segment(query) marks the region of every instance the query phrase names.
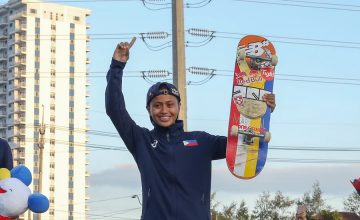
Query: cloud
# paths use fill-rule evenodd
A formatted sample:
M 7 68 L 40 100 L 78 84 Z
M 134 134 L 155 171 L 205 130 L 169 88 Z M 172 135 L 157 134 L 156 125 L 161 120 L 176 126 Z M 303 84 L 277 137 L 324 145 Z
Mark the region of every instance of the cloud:
M 278 167 L 272 167 L 269 163 L 258 176 L 250 180 L 241 180 L 234 177 L 224 168 L 219 168 L 213 169 L 213 190 L 217 190 L 233 192 L 260 193 L 266 191 L 273 192 L 280 191 L 284 193 L 301 194 L 312 190 L 313 184 L 317 181 L 319 182 L 321 190 L 326 194 L 337 195 L 351 194 L 353 189 L 349 181 L 360 175 L 360 166 L 349 165 L 347 166 L 316 166 L 312 165 L 292 167 L 294 166 Z
M 137 164 L 123 164 L 125 165 L 120 165 L 116 166 L 113 168 L 109 169 L 96 173 L 92 174 L 90 177 L 90 182 L 91 186 L 97 187 L 104 186 L 118 187 L 127 188 L 138 188 L 141 186 L 140 181 L 140 174 L 136 165 Z
M 212 176 L 212 190 L 230 193 L 254 193 L 259 194 L 265 191 L 273 192 L 280 191 L 285 194 L 301 194 L 312 190 L 312 186 L 317 180 L 320 184 L 320 188 L 325 194 L 336 195 L 348 195 L 352 193 L 353 188 L 349 181 L 359 177 L 360 165 L 344 165 L 340 166 L 332 165 L 313 165 L 289 166 L 284 163 L 284 167 L 276 166 L 272 163 L 267 164 L 262 172 L 255 178 L 248 180 L 242 180 L 232 176 L 223 162 L 220 166 L 214 166 Z M 124 164 L 91 175 L 90 182 L 92 187 L 110 186 L 113 187 L 126 188 L 134 190 L 141 188 L 140 175 L 138 170 L 136 164 Z

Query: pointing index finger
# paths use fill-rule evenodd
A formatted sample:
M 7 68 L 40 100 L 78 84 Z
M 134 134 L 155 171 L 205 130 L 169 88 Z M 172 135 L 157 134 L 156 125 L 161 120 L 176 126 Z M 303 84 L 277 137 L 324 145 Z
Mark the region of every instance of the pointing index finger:
M 132 47 L 136 40 L 136 37 L 133 37 L 129 45 L 131 47 Z

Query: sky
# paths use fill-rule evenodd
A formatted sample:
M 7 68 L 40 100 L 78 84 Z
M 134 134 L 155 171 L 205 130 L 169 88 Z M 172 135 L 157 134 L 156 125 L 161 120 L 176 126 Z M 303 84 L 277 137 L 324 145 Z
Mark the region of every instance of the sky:
M 213 165 L 212 192 L 216 192 L 216 200 L 226 205 L 233 201 L 239 202 L 243 199 L 251 209 L 255 201 L 262 192 L 274 193 L 279 190 L 285 195 L 299 199 L 304 193 L 312 190 L 312 185 L 318 180 L 327 204 L 340 211 L 343 210 L 343 202 L 354 190 L 349 181 L 360 176 L 360 157 L 358 140 L 360 129 L 360 103 L 356 97 L 360 90 L 359 70 L 357 66 L 360 55 L 360 32 L 358 26 L 360 15 L 360 4 L 356 1 L 311 1 L 319 4 L 309 4 L 304 1 L 249 1 L 221 0 L 205 1 L 199 5 L 200 1 L 184 1 L 185 6 L 196 6 L 196 8 L 184 8 L 185 30 L 196 28 L 214 31 L 213 38 L 200 37 L 185 33 L 186 49 L 186 68 L 195 67 L 203 67 L 216 70 L 214 78 L 201 85 L 193 85 L 204 80 L 207 76 L 199 76 L 186 72 L 187 81 L 194 82 L 187 86 L 188 112 L 188 130 L 204 130 L 212 134 L 226 135 L 231 95 L 232 76 L 235 62 L 235 54 L 238 41 L 246 34 L 253 34 L 267 37 L 275 46 L 279 61 L 276 70 L 274 89 L 277 106 L 275 111 L 272 115 L 270 127 L 272 135 L 267 162 L 263 171 L 256 178 L 249 180 L 241 180 L 231 175 L 227 168 L 225 160 L 215 161 Z M 131 56 L 125 70 L 123 87 L 127 108 L 134 120 L 141 126 L 151 128 L 145 106 L 145 95 L 150 84 L 141 77 L 141 71 L 156 70 L 172 71 L 171 30 L 171 16 L 170 1 L 152 1 L 144 5 L 141 1 L 100 1 L 83 3 L 67 3 L 91 9 L 92 13 L 88 20 L 91 25 L 89 32 L 92 39 L 90 43 L 91 74 L 89 124 L 91 130 L 106 132 L 107 136 L 101 135 L 90 135 L 90 144 L 111 146 L 123 150 L 104 150 L 92 149 L 90 155 L 90 219 L 139 219 L 142 211 L 139 202 L 133 195 L 141 195 L 140 177 L 132 156 L 126 151 L 120 138 L 116 137 L 116 132 L 104 109 L 105 76 L 116 44 L 121 41 L 129 41 L 134 35 L 138 38 L 131 51 Z M 170 34 L 168 38 L 156 40 L 150 39 L 141 40 L 141 33 L 164 32 Z M 164 78 L 151 78 L 152 81 L 171 80 L 171 76 Z
M 271 117 L 270 127 L 272 139 L 269 145 L 268 160 L 262 172 L 252 180 L 241 180 L 231 175 L 227 168 L 225 160 L 213 161 L 212 191 L 216 193 L 216 200 L 226 205 L 233 201 L 239 202 L 243 199 L 251 209 L 257 197 L 263 192 L 275 193 L 279 191 L 292 198 L 300 198 L 306 192 L 311 191 L 313 184 L 318 181 L 327 203 L 339 211 L 343 210 L 343 202 L 354 190 L 349 180 L 360 177 L 360 145 L 358 141 L 360 130 L 360 103 L 357 97 L 360 91 L 359 61 L 360 53 L 360 30 L 357 25 L 360 18 L 360 2 L 353 0 L 307 0 L 303 1 L 289 0 L 214 0 L 210 1 L 190 0 L 184 2 L 184 29 L 198 28 L 213 31 L 213 38 L 201 37 L 185 32 L 186 50 L 186 68 L 199 67 L 214 69 L 215 76 L 205 82 L 206 76 L 194 75 L 187 71 L 187 81 L 192 82 L 187 86 L 188 130 L 201 130 L 218 135 L 226 135 L 229 113 L 236 48 L 239 40 L 247 34 L 261 35 L 269 39 L 275 46 L 279 62 L 276 68 L 274 88 L 277 106 Z M 142 127 L 152 128 L 145 107 L 145 96 L 150 84 L 141 77 L 141 71 L 162 70 L 172 72 L 171 25 L 171 1 L 112 1 L 101 0 L 97 1 L 56 1 L 60 3 L 91 9 L 91 14 L 88 18 L 90 41 L 90 82 L 89 137 L 91 146 L 103 145 L 117 150 L 109 150 L 90 148 L 89 158 L 90 186 L 89 219 L 140 219 L 141 207 L 137 196 L 141 197 L 141 184 L 135 162 L 119 137 L 105 112 L 104 95 L 106 84 L 105 76 L 116 44 L 122 41 L 130 41 L 133 36 L 138 38 L 132 49 L 124 74 L 123 89 L 127 108 L 133 119 Z M 165 32 L 170 35 L 164 39 L 141 39 L 141 33 Z M 152 82 L 172 79 L 170 75 L 164 78 L 151 78 Z

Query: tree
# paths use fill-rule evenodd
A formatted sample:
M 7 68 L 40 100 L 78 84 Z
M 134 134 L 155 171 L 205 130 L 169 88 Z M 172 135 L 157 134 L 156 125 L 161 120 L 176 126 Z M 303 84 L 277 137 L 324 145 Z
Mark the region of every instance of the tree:
M 280 220 L 292 219 L 291 214 L 288 210 L 294 203 L 295 201 L 290 199 L 288 196 L 284 196 L 280 191 L 277 191 L 273 200 L 272 199 L 273 213 L 272 215 L 273 219 L 282 219 Z
M 216 201 L 215 200 L 216 192 L 215 192 L 211 194 L 210 201 L 210 205 L 212 220 L 216 220 L 218 215 L 219 215 L 219 211 L 218 213 L 217 209 L 220 203 Z
M 322 197 L 322 193 L 319 182 L 317 180 L 313 185 L 312 192 L 308 192 L 304 193 L 302 200 L 299 201 L 299 203 L 305 204 L 307 208 L 308 206 L 308 213 L 311 217 L 312 216 L 319 213 L 323 210 L 329 210 L 332 208 L 328 206 L 326 206 L 325 201 Z
M 263 192 L 256 201 L 255 205 L 255 209 L 253 211 L 251 215 L 251 219 L 267 220 L 271 220 L 272 205 L 271 204 L 270 193 L 268 192 Z
M 239 207 L 236 212 L 235 219 L 238 220 L 249 220 L 249 218 L 248 209 L 244 200 L 243 199 L 239 205 Z
M 346 211 L 348 211 L 353 212 L 360 216 L 360 196 L 355 190 L 343 203 Z
M 326 210 L 322 210 L 317 216 L 319 217 L 315 219 L 326 220 L 341 220 L 337 212 L 334 212 Z
M 291 213 L 287 212 L 287 211 L 294 203 L 295 202 L 288 197 L 284 196 L 283 196 L 281 192 L 279 191 L 275 193 L 274 199 L 271 199 L 270 195 L 268 192 L 264 192 L 256 202 L 255 208 L 251 216 L 251 219 L 270 220 L 283 220 L 292 219 Z
M 233 202 L 228 206 L 224 206 L 223 211 L 221 214 L 221 219 L 228 220 L 233 220 L 235 218 L 236 208 L 236 204 L 237 203 Z

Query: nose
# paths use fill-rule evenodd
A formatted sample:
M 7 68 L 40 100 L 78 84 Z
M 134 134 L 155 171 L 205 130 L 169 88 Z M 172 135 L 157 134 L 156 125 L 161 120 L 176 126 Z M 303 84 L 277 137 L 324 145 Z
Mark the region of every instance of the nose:
M 160 112 L 163 113 L 167 113 L 168 111 L 168 107 L 166 105 L 162 105 Z

